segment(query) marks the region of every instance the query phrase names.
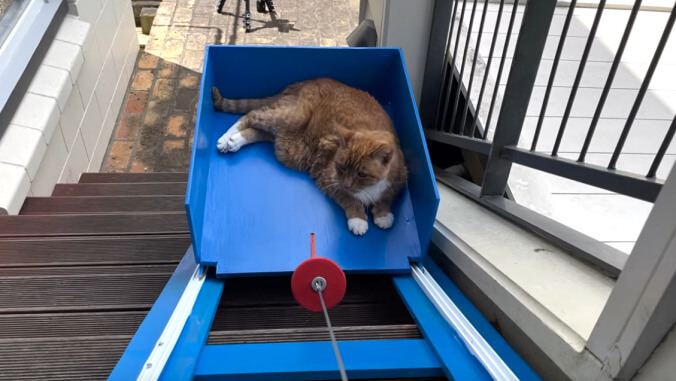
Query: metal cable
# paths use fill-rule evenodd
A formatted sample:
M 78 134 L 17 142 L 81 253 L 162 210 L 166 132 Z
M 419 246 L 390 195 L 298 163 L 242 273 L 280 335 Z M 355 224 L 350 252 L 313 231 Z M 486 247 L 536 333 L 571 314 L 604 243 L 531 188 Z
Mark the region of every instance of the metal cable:
M 322 291 L 322 287 L 317 284 L 314 288 L 319 295 L 321 304 L 328 329 L 332 343 L 334 351 L 338 364 L 341 377 L 342 381 L 346 381 L 348 380 L 342 359 L 339 350 L 332 325 L 331 324 L 330 320 L 325 303 L 323 298 Z

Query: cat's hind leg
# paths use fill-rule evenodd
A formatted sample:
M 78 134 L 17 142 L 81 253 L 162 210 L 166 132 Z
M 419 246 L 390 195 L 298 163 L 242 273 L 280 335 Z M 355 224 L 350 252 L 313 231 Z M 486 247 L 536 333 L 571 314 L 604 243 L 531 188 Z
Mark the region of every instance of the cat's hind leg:
M 273 136 L 266 132 L 252 128 L 249 128 L 237 131 L 233 133 L 223 145 L 221 149 L 221 143 L 219 139 L 219 149 L 222 153 L 235 152 L 246 145 L 262 141 L 273 141 Z
M 309 114 L 298 108 L 296 104 L 292 103 L 282 104 L 279 102 L 268 107 L 253 110 L 243 116 L 224 134 L 219 139 L 217 145 L 218 149 L 222 152 L 235 152 L 228 149 L 228 143 L 234 135 L 241 131 L 249 129 L 255 129 L 272 136 L 276 136 L 279 130 L 299 126 L 305 124 L 309 118 Z
M 276 137 L 279 133 L 290 128 L 295 128 L 305 125 L 310 118 L 311 114 L 297 103 L 287 102 L 285 103 L 279 102 L 268 107 L 254 110 L 244 116 L 239 120 L 248 128 L 254 128 L 271 134 Z

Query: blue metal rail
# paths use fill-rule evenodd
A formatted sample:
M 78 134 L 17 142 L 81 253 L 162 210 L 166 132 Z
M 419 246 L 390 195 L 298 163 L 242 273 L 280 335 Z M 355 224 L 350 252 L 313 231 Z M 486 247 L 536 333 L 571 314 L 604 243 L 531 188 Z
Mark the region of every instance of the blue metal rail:
M 197 275 L 193 252 L 189 250 L 134 337 L 108 380 L 152 379 L 177 380 L 203 379 L 272 380 L 293 380 L 340 379 L 337 363 L 329 342 L 205 345 L 226 281 L 202 274 Z M 348 378 L 392 378 L 445 376 L 450 379 L 469 380 L 539 380 L 537 374 L 523 361 L 479 312 L 431 260 L 426 260 L 419 264 L 412 265 L 412 275 L 397 275 L 392 278 L 396 289 L 423 334 L 424 339 L 338 341 Z M 191 291 L 201 278 L 195 298 L 190 298 Z M 174 341 L 167 339 L 167 332 L 177 334 L 181 333 Z M 185 320 L 177 320 L 185 311 L 186 305 L 190 309 Z M 185 322 L 176 330 L 171 327 L 178 321 Z

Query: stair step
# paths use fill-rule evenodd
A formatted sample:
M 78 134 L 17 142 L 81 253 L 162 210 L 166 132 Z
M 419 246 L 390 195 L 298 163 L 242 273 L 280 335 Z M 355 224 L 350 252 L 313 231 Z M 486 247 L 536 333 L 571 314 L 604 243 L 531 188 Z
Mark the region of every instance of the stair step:
M 168 273 L 144 274 L 97 274 L 73 276 L 35 277 L 0 277 L 0 314 L 9 313 L 73 311 L 113 311 L 150 308 L 172 274 Z
M 309 342 L 326 340 L 326 327 L 300 327 L 299 328 L 281 329 L 240 330 L 230 331 L 211 331 L 208 337 L 207 345 L 230 344 L 240 344 L 286 342 Z M 340 341 L 355 340 L 386 340 L 409 339 L 421 339 L 422 335 L 415 324 L 401 324 L 399 325 L 383 325 L 371 326 L 367 325 L 342 327 L 336 325 L 334 329 L 336 339 Z
M 54 277 L 77 276 L 90 276 L 94 274 L 107 275 L 152 274 L 160 274 L 173 273 L 176 268 L 176 264 L 139 264 L 135 265 L 119 266 L 120 265 L 105 266 L 60 266 L 54 267 L 50 266 L 42 267 L 0 267 L 0 279 L 7 277 Z
M 78 312 L 31 314 L 18 314 L 0 315 L 0 324 L 4 329 L 0 331 L 0 340 L 25 339 L 33 339 L 74 338 L 86 336 L 105 336 L 132 335 L 139 327 L 147 312 L 143 311 L 97 312 Z
M 93 172 L 88 173 L 82 173 L 79 180 L 79 183 L 129 183 L 164 182 L 187 182 L 188 178 L 188 172 L 162 172 L 140 173 L 107 173 L 103 172 L 99 173 Z
M 66 196 L 62 197 L 27 197 L 20 212 L 21 215 L 72 214 L 113 213 L 130 212 L 180 212 L 185 210 L 184 204 L 185 200 L 185 196 L 121 196 L 75 197 Z
M 178 263 L 184 255 L 191 243 L 190 236 L 186 234 L 173 234 L 175 235 L 99 236 L 44 238 L 30 238 L 0 239 L 0 267 L 60 266 L 159 264 Z
M 177 195 L 184 196 L 186 192 L 187 183 L 183 182 L 167 182 L 163 183 L 88 183 L 66 184 L 57 184 L 51 196 L 144 196 Z
M 168 212 L 166 213 L 140 213 L 87 215 L 79 214 L 47 215 L 34 215 L 0 216 L 0 238 L 17 237 L 106 235 L 149 234 L 189 233 L 185 212 Z
M 126 336 L 81 337 L 75 338 L 66 341 L 61 338 L 38 340 L 15 341 L 0 347 L 0 358 L 3 366 L 2 378 L 8 380 L 104 380 L 108 378 L 110 373 L 125 350 L 134 332 L 132 331 Z

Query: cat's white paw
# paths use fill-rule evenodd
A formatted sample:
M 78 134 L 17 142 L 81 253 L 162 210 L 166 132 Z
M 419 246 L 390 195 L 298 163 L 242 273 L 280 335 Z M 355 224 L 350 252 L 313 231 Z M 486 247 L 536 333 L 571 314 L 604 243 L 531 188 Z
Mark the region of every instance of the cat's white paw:
M 229 136 L 225 136 L 227 135 L 227 133 L 222 136 L 219 139 L 217 143 L 217 147 L 220 152 L 223 153 L 228 152 L 226 151 L 228 140 L 229 140 Z
M 354 234 L 360 236 L 364 235 L 367 232 L 368 228 L 368 222 L 360 218 L 352 218 L 348 220 L 348 226 L 350 231 Z
M 236 133 L 230 137 L 227 143 L 226 152 L 235 152 L 237 151 L 248 143 L 247 139 L 243 136 L 242 136 L 241 132 Z
M 235 152 L 228 149 L 229 142 L 232 136 L 239 132 L 241 122 L 239 121 L 229 128 L 227 132 L 222 135 L 219 139 L 217 143 L 217 147 L 221 153 L 231 152 Z
M 384 229 L 388 229 L 392 227 L 394 221 L 394 217 L 392 213 L 388 213 L 384 216 L 376 217 L 374 218 L 374 222 L 379 228 Z

